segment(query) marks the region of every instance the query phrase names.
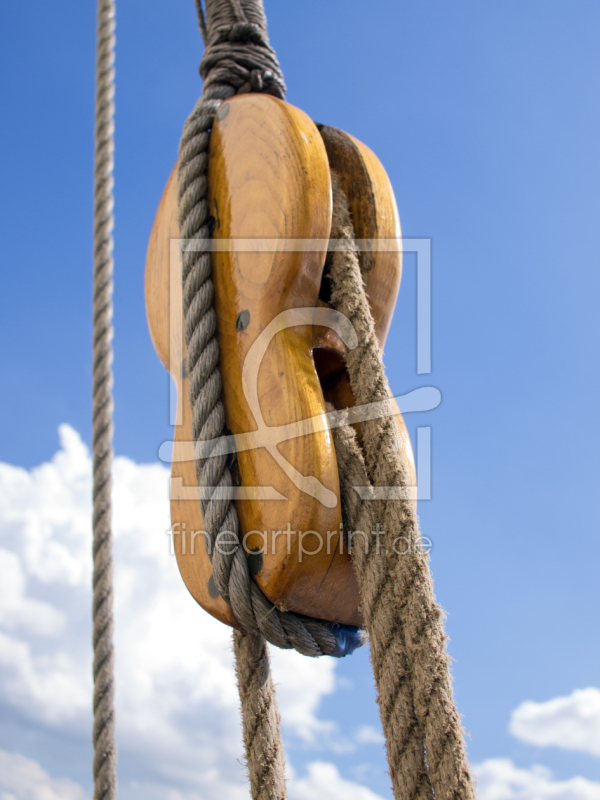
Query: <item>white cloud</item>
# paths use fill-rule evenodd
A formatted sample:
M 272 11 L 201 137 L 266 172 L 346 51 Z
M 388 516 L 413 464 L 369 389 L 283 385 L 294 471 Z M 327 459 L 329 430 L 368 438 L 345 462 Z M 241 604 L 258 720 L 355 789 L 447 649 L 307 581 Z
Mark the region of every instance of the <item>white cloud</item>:
M 289 786 L 289 792 L 290 800 L 313 800 L 317 798 L 321 800 L 384 800 L 381 796 L 367 788 L 342 778 L 337 768 L 334 764 L 318 761 L 308 765 L 308 774 L 305 778 L 299 779 L 292 777 Z
M 359 744 L 367 745 L 368 744 L 383 745 L 384 739 L 381 731 L 370 725 L 361 725 L 357 731 L 355 736 L 356 740 Z
M 74 587 L 88 585 L 91 572 L 91 558 L 89 544 L 89 520 L 90 462 L 87 450 L 75 431 L 67 425 L 62 425 L 59 430 L 62 448 L 50 462 L 28 471 L 5 464 L 0 464 L 0 484 L 3 490 L 0 496 L 0 536 L 10 549 L 18 554 L 27 575 L 44 585 L 61 583 Z
M 512 734 L 526 743 L 542 746 L 555 746 L 570 750 L 580 751 L 600 756 L 600 689 L 591 687 L 586 689 L 576 690 L 569 696 L 555 698 L 545 702 L 525 701 L 512 713 L 509 728 Z
M 250 791 L 243 767 L 237 694 L 232 663 L 231 632 L 196 606 L 185 590 L 169 547 L 168 472 L 162 465 L 139 465 L 126 458 L 115 460 L 114 499 L 117 714 L 120 774 L 119 796 L 124 800 L 143 796 L 149 800 L 246 800 Z M 91 466 L 89 454 L 74 430 L 61 425 L 61 449 L 50 462 L 30 471 L 0 463 L 0 719 L 6 710 L 18 726 L 33 733 L 41 744 L 59 736 L 62 743 L 88 741 L 91 726 L 90 519 Z M 335 752 L 347 752 L 368 744 L 382 745 L 381 732 L 369 725 L 358 727 L 352 740 L 342 735 L 336 723 L 318 717 L 321 699 L 338 688 L 334 659 L 305 659 L 296 653 L 272 648 L 272 660 L 285 736 Z M 525 702 L 512 714 L 510 730 L 522 740 L 537 745 L 551 745 L 600 755 L 600 689 L 590 688 L 542 703 Z M 480 800 L 600 800 L 600 784 L 579 777 L 557 781 L 545 767 L 518 768 L 508 759 L 490 759 L 477 767 Z M 51 776 L 32 758 L 0 751 L 0 800 L 88 800 L 84 788 L 62 776 Z M 290 767 L 290 800 L 382 800 L 371 789 L 342 777 L 334 764 L 320 761 L 309 764 L 305 777 L 297 778 Z
M 527 770 L 519 768 L 509 759 L 489 759 L 473 767 L 478 779 L 477 790 L 479 800 L 600 800 L 600 783 L 591 781 L 581 777 L 576 777 L 563 781 L 554 779 L 550 770 L 537 764 Z
M 169 544 L 168 471 L 161 465 L 139 465 L 126 458 L 116 458 L 114 468 L 116 703 L 120 777 L 119 796 L 124 800 L 144 796 L 151 800 L 208 800 L 248 798 L 248 785 L 243 766 L 237 692 L 232 662 L 231 630 L 202 611 L 191 599 L 180 578 Z M 49 741 L 58 734 L 63 742 L 88 740 L 91 727 L 91 643 L 90 602 L 91 564 L 91 464 L 89 453 L 73 428 L 60 426 L 61 449 L 50 462 L 30 471 L 0 463 L 0 568 L 5 576 L 0 595 L 0 718 L 6 710 L 21 728 L 36 732 L 37 741 Z M 272 649 L 273 667 L 286 734 L 314 746 L 339 748 L 343 743 L 333 722 L 319 719 L 318 710 L 323 696 L 336 690 L 334 659 L 306 659 L 294 653 Z M 11 755 L 21 774 L 31 776 L 33 789 L 3 786 L 2 800 L 54 800 L 59 784 L 32 761 Z M 332 774 L 333 785 L 345 787 L 351 800 L 373 800 L 375 795 L 319 765 L 298 786 L 298 792 L 315 781 Z M 58 794 L 68 800 L 82 797 L 76 784 L 65 783 L 69 788 Z
M 0 695 L 6 703 L 32 720 L 44 724 L 59 725 L 71 722 L 81 715 L 87 716 L 91 686 L 88 674 L 82 674 L 81 666 L 76 657 L 71 656 L 64 646 L 43 651 L 33 643 L 0 632 Z
M 513 711 L 509 726 L 509 731 L 523 742 L 540 746 L 553 746 L 600 755 L 600 691 L 596 687 L 575 691 L 569 696 L 555 698 L 545 702 L 526 701 Z M 517 767 L 510 759 L 489 759 L 473 767 L 478 779 L 478 800 L 600 800 L 600 783 L 581 777 L 574 777 L 567 780 L 557 780 L 546 767 L 536 765 L 526 769 Z
M 0 572 L 2 579 L 0 586 L 0 624 L 3 628 L 11 630 L 19 627 L 37 634 L 53 635 L 59 632 L 64 624 L 64 616 L 49 604 L 25 596 L 26 577 L 19 559 L 16 554 L 0 548 Z
M 87 800 L 87 796 L 82 787 L 68 779 L 54 780 L 48 774 L 38 763 L 15 753 L 10 753 L 0 750 L 0 800 Z
M 336 662 L 332 659 L 307 659 L 294 651 L 271 648 L 273 678 L 277 685 L 277 696 L 284 725 L 304 741 L 313 743 L 318 739 L 329 738 L 335 734 L 337 727 L 331 722 L 318 719 L 316 712 L 323 696 L 331 693 L 336 689 L 335 674 Z

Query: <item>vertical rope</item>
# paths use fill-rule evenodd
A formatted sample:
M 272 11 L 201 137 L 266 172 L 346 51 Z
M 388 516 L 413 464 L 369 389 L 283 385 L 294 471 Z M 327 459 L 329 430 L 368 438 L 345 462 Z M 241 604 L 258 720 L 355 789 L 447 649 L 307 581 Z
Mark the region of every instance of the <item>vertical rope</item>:
M 425 759 L 424 737 L 416 713 L 411 671 L 406 654 L 406 644 L 402 626 L 398 623 L 394 581 L 390 579 L 385 559 L 371 548 L 363 547 L 362 537 L 354 537 L 352 557 L 361 593 L 363 613 L 370 636 L 371 659 L 378 692 L 377 700 L 385 736 L 390 775 L 392 779 L 395 800 L 432 800 L 432 792 Z M 369 485 L 369 479 L 354 429 L 348 425 L 332 430 L 339 467 L 344 520 L 349 530 L 369 532 L 375 529 L 375 515 L 372 502 L 362 502 L 353 487 Z M 380 553 L 391 552 L 395 533 L 386 531 L 379 538 Z
M 353 554 L 371 646 L 371 655 L 395 796 L 399 800 L 430 798 L 437 800 L 474 800 L 475 793 L 466 756 L 461 722 L 454 703 L 443 622 L 443 613 L 435 600 L 432 581 L 414 510 L 406 499 L 373 503 L 373 513 L 345 498 L 346 524 L 351 530 L 373 531 L 371 513 L 382 522 L 381 551 L 359 544 Z M 336 174 L 332 173 L 334 199 L 332 236 L 346 245 L 334 254 L 331 265 L 332 305 L 350 319 L 359 337 L 359 346 L 347 354 L 346 363 L 356 404 L 389 401 L 389 391 L 360 270 L 348 204 Z M 397 429 L 391 415 L 362 423 L 364 460 L 355 446 L 363 474 L 354 477 L 355 482 L 347 485 L 344 494 L 368 480 L 374 486 L 406 487 L 407 481 L 401 461 Z M 337 463 L 347 465 L 350 442 L 336 434 Z M 402 542 L 402 553 L 395 549 L 394 541 Z
M 116 796 L 116 769 L 117 753 L 114 735 L 114 682 L 111 500 L 113 381 L 112 364 L 113 216 L 114 91 L 115 0 L 99 0 L 97 10 L 97 44 L 95 134 L 94 218 L 93 363 L 93 579 L 94 717 L 93 734 L 94 756 L 94 800 L 113 800 Z
M 251 795 L 254 800 L 285 800 L 287 793 L 285 779 L 285 757 L 280 734 L 280 721 L 275 692 L 270 672 L 269 656 L 267 643 L 261 635 L 235 630 L 233 636 L 237 679 L 242 712 L 243 738 L 250 781 Z

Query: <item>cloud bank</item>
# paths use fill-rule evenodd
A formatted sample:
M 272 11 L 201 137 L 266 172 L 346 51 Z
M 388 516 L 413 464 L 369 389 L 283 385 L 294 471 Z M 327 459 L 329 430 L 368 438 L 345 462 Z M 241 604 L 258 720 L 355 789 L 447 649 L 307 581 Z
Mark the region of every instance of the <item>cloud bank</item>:
M 10 753 L 0 750 L 0 800 L 65 800 L 87 800 L 87 795 L 81 786 L 67 779 L 55 780 L 36 762 L 17 753 Z
M 249 798 L 249 790 L 242 762 L 242 744 L 229 629 L 207 615 L 191 600 L 180 579 L 169 541 L 168 472 L 162 465 L 141 465 L 120 457 L 114 463 L 114 494 L 116 663 L 120 798 L 124 800 L 212 800 Z M 60 428 L 61 448 L 50 462 L 29 471 L 0 463 L 0 744 L 0 800 L 90 800 L 91 660 L 90 601 L 91 565 L 91 465 L 89 453 L 74 430 L 65 425 Z M 318 715 L 322 699 L 337 690 L 335 659 L 306 659 L 293 652 L 272 649 L 273 667 L 286 740 L 306 747 L 318 748 L 321 756 L 300 775 L 288 764 L 290 800 L 384 800 L 370 789 L 341 775 L 337 766 L 321 757 L 326 754 L 346 753 L 383 744 L 381 731 L 367 724 L 342 735 L 337 724 Z M 544 702 L 525 701 L 511 714 L 510 731 L 523 742 L 600 755 L 600 689 L 590 688 Z M 546 767 L 519 768 L 509 759 L 494 758 L 476 766 L 479 800 L 600 800 L 600 784 L 581 777 L 558 781 Z M 11 746 L 17 733 L 26 746 Z
M 168 471 L 161 465 L 139 465 L 126 458 L 116 458 L 114 470 L 116 705 L 121 797 L 182 800 L 249 797 L 244 768 L 237 693 L 232 662 L 231 631 L 201 610 L 184 590 L 169 543 Z M 74 430 L 65 425 L 59 429 L 61 448 L 51 461 L 30 471 L 0 463 L 0 686 L 0 717 L 12 719 L 13 730 L 34 732 L 37 745 L 33 752 L 10 754 L 5 732 L 4 774 L 0 799 L 86 797 L 81 785 L 57 782 L 65 773 L 52 757 L 56 735 L 62 737 L 65 764 L 81 757 L 81 742 L 89 742 L 91 726 L 91 632 L 90 609 L 91 553 L 91 465 L 89 453 Z M 274 650 L 271 656 L 287 738 L 333 750 L 340 734 L 334 722 L 318 717 L 321 699 L 336 688 L 334 659 L 306 659 L 294 653 Z M 298 783 L 300 793 L 317 782 L 325 767 L 322 763 Z M 327 775 L 348 790 L 359 785 L 343 780 L 333 767 Z M 69 757 L 70 742 L 80 743 Z

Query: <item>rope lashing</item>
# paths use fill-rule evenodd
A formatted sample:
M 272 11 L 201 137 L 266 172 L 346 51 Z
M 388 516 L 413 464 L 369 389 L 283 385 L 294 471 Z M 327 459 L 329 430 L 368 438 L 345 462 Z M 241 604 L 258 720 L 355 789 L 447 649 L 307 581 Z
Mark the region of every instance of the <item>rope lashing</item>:
M 219 107 L 224 100 L 257 84 L 256 73 L 260 73 L 263 91 L 282 98 L 285 86 L 275 54 L 268 42 L 262 3 L 255 0 L 234 3 L 217 0 L 207 3 L 205 24 L 207 47 L 200 69 L 205 78 L 204 93 L 185 124 L 179 150 L 179 222 L 181 239 L 195 241 L 195 249 L 182 248 L 183 298 L 193 436 L 195 442 L 215 440 L 225 432 L 225 415 L 221 396 L 222 390 L 213 296 L 210 252 L 196 249 L 198 241 L 209 243 L 210 231 L 207 201 L 207 156 L 210 130 Z M 351 626 L 342 626 L 277 609 L 261 590 L 250 574 L 246 557 L 240 548 L 219 548 L 215 546 L 219 535 L 225 540 L 240 529 L 234 502 L 213 496 L 210 500 L 200 500 L 205 528 L 211 539 L 210 555 L 216 588 L 245 630 L 257 634 L 281 648 L 293 648 L 307 656 L 333 655 L 342 657 L 364 642 L 361 632 Z M 196 478 L 200 487 L 232 487 L 231 461 L 221 455 L 195 459 Z M 199 17 L 204 20 L 200 6 Z
M 386 740 L 389 766 L 396 800 L 423 798 L 472 800 L 475 795 L 464 746 L 464 734 L 454 702 L 443 625 L 443 613 L 435 601 L 427 554 L 422 549 L 417 518 L 409 500 L 361 501 L 353 487 L 367 485 L 406 488 L 407 482 L 399 455 L 401 451 L 396 426 L 391 415 L 362 423 L 362 452 L 352 427 L 333 430 L 340 475 L 344 519 L 347 530 L 366 532 L 367 537 L 379 521 L 382 534 L 376 548 L 367 546 L 363 537 L 354 537 L 353 561 L 359 584 L 363 611 L 370 642 L 372 663 L 378 691 L 378 701 Z M 332 288 L 331 301 L 334 308 L 348 317 L 357 333 L 360 345 L 347 353 L 346 364 L 356 404 L 389 402 L 389 390 L 361 274 L 348 204 L 336 174 L 332 172 L 333 202 L 332 237 L 344 245 L 333 254 L 329 274 Z M 396 555 L 394 543 L 401 536 L 407 553 Z
M 97 46 L 95 124 L 93 334 L 93 575 L 94 718 L 93 733 L 94 757 L 94 800 L 113 800 L 116 796 L 116 771 L 117 751 L 114 736 L 114 681 L 111 498 L 113 383 L 112 364 L 113 214 L 114 90 L 115 0 L 99 0 L 97 11 Z
M 205 21 L 200 0 L 196 4 L 205 46 L 199 70 L 204 83 L 203 89 L 204 97 L 210 96 L 224 99 L 238 93 L 253 92 L 264 92 L 280 98 L 285 97 L 286 87 L 277 57 L 268 40 L 266 20 L 262 3 L 236 0 L 208 0 Z

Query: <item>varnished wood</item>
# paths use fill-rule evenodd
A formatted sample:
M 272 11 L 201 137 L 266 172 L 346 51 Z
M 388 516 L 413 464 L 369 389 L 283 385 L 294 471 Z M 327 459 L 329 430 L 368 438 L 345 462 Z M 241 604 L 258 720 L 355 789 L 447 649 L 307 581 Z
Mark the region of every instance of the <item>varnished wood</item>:
M 395 202 L 384 170 L 369 149 L 344 133 L 333 145 L 322 128 L 323 140 L 307 115 L 287 104 L 264 95 L 244 95 L 231 99 L 213 127 L 209 165 L 210 209 L 215 219 L 215 239 L 246 238 L 329 239 L 331 204 L 328 159 L 341 174 L 344 187 L 361 185 L 370 205 L 361 217 L 361 205 L 349 197 L 358 239 L 399 234 Z M 298 489 L 267 450 L 260 448 L 238 453 L 242 486 L 274 486 L 287 500 L 236 500 L 243 533 L 267 530 L 269 547 L 256 578 L 267 595 L 280 607 L 339 622 L 360 623 L 358 590 L 348 555 L 339 547 L 340 506 L 328 507 Z M 227 424 L 234 433 L 244 433 L 257 427 L 241 385 L 244 360 L 260 332 L 284 309 L 319 306 L 324 249 L 307 253 L 213 253 L 213 272 Z M 344 346 L 331 330 L 304 324 L 278 333 L 268 346 L 258 372 L 259 405 L 267 425 L 274 426 L 324 414 L 322 384 L 336 407 L 353 404 L 345 371 L 338 368 Z M 181 360 L 185 354 L 180 317 L 169 334 L 170 309 L 181 305 L 180 287 L 169 276 L 169 259 L 178 259 L 178 248 L 172 251 L 169 240 L 178 238 L 176 180 L 172 173 L 158 209 L 149 245 L 146 272 L 146 300 L 150 331 L 157 353 L 175 380 L 179 397 L 187 398 L 187 378 L 181 376 Z M 196 486 L 193 461 L 173 461 L 171 512 L 174 528 L 185 526 L 186 534 L 173 537 L 180 571 L 190 592 L 204 608 L 227 624 L 236 624 L 228 606 L 208 589 L 211 567 L 200 535 L 196 535 L 192 554 L 190 531 L 202 531 L 202 515 L 193 491 Z M 329 433 L 323 431 L 280 443 L 279 452 L 304 475 L 313 475 L 334 494 L 339 495 L 336 461 Z M 375 253 L 361 265 L 368 268 L 368 288 L 381 345 L 385 339 L 400 280 L 399 253 L 395 263 L 382 257 Z M 319 531 L 331 550 L 298 559 L 298 536 L 284 536 L 275 537 L 274 553 L 272 531 L 285 530 L 288 520 L 292 530 Z M 192 439 L 188 402 L 180 403 L 175 448 Z M 313 354 L 323 353 L 335 367 L 329 376 L 317 375 Z M 414 475 L 410 445 L 400 414 L 396 418 L 404 441 L 406 462 Z M 249 313 L 249 325 L 240 332 L 235 324 L 242 310 Z M 353 151 L 340 169 L 339 144 Z M 263 536 L 249 535 L 249 548 L 263 546 Z M 315 546 L 316 536 L 304 539 L 307 549 Z
M 388 177 L 380 161 L 367 146 L 347 133 L 323 124 L 319 129 L 325 145 L 331 169 L 337 172 L 348 201 L 356 238 L 368 242 L 379 239 L 399 241 L 401 236 L 400 222 L 394 192 Z M 359 256 L 364 281 L 375 324 L 377 337 L 382 350 L 389 330 L 402 275 L 402 254 L 399 249 L 392 252 L 362 249 Z
M 400 222 L 394 192 L 386 172 L 378 158 L 369 147 L 344 131 L 321 124 L 319 129 L 327 151 L 330 168 L 337 173 L 348 202 L 356 239 L 366 244 L 380 240 L 400 241 L 401 233 Z M 360 265 L 380 347 L 383 352 L 394 310 L 402 276 L 402 253 L 400 248 L 378 249 L 374 245 L 372 249 L 362 248 L 359 257 Z M 338 357 L 329 352 L 325 358 L 316 355 L 320 375 L 326 399 L 339 409 L 354 406 L 355 402 L 347 373 Z M 401 445 L 401 458 L 410 486 L 416 487 L 416 472 L 410 438 L 397 404 L 394 399 L 391 404 L 397 412 L 394 417 Z M 357 433 L 361 436 L 361 426 L 356 424 Z M 416 511 L 416 497 L 413 503 Z
M 182 368 L 187 353 L 183 333 L 181 278 L 177 193 L 177 172 L 175 167 L 169 178 L 159 205 L 150 236 L 146 262 L 145 285 L 146 310 L 151 338 L 161 362 L 170 372 L 176 386 L 177 398 L 177 412 L 174 449 L 192 440 L 191 411 L 188 400 L 189 381 Z M 206 551 L 202 535 L 194 535 L 203 529 L 203 519 L 198 499 L 194 462 L 174 460 L 172 464 L 170 500 L 174 550 L 180 572 L 186 586 L 197 602 L 219 620 L 234 627 L 238 625 L 229 605 L 219 596 L 209 590 L 212 567 Z M 172 274 L 170 267 L 171 262 L 174 267 Z
M 256 253 L 213 253 L 213 276 L 223 379 L 223 393 L 227 422 L 233 434 L 256 430 L 257 423 L 242 384 L 242 371 L 251 356 L 250 348 L 264 329 L 284 310 L 316 307 L 331 222 L 331 189 L 327 155 L 316 126 L 301 110 L 265 95 L 238 96 L 223 106 L 211 135 L 209 159 L 209 210 L 216 220 L 213 239 L 286 239 L 321 240 L 321 248 L 310 252 Z M 238 462 L 243 486 L 273 486 L 286 500 L 240 501 L 236 502 L 243 532 L 262 531 L 247 538 L 249 549 L 264 547 L 264 531 L 268 540 L 257 582 L 277 606 L 320 617 L 325 609 L 339 622 L 357 622 L 358 592 L 347 554 L 336 558 L 341 520 L 337 463 L 330 433 L 321 432 L 290 439 L 276 446 L 281 456 L 303 476 L 314 477 L 325 490 L 322 500 L 304 493 L 276 461 L 277 453 L 261 448 L 238 452 Z M 254 370 L 257 374 L 260 412 L 269 427 L 325 415 L 324 399 L 312 357 L 313 326 L 301 325 L 277 332 Z M 299 552 L 301 538 L 307 551 L 316 549 L 320 539 L 307 531 L 316 531 L 325 543 L 330 532 L 330 544 L 311 557 Z M 240 313 L 247 312 L 250 321 L 242 332 L 235 327 Z M 290 535 L 273 536 L 289 527 Z

